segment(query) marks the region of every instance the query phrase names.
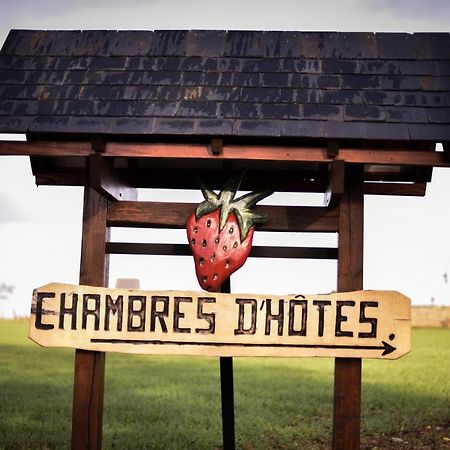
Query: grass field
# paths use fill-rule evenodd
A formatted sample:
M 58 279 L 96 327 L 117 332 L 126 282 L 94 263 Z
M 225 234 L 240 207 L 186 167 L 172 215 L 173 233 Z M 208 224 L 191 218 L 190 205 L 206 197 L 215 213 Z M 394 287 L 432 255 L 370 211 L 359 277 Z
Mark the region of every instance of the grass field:
M 104 449 L 212 449 L 221 447 L 220 402 L 218 360 L 214 358 L 172 357 L 151 357 L 107 354 L 104 424 Z M 236 434 L 239 449 L 306 449 L 321 448 L 330 440 L 332 409 L 333 359 L 244 359 L 235 359 Z M 73 351 L 62 349 L 44 349 L 27 340 L 27 321 L 0 321 L 0 449 L 22 449 L 67 448 L 70 441 L 73 370 Z M 450 329 L 413 330 L 413 352 L 397 361 L 365 360 L 363 364 L 363 436 L 406 431 L 448 423 L 450 418 Z

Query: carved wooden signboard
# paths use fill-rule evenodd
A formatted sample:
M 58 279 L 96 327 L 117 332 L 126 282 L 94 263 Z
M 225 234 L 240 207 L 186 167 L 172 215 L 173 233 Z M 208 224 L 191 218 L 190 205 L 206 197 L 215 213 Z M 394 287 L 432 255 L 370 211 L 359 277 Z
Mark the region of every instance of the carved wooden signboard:
M 410 300 L 396 291 L 361 291 L 323 295 L 270 295 L 230 294 L 182 291 L 142 291 L 59 284 L 53 283 L 35 290 L 33 295 L 29 337 L 44 347 L 67 347 L 103 351 L 113 351 L 129 353 L 222 356 L 309 356 L 354 357 L 395 359 L 410 351 L 411 311 Z

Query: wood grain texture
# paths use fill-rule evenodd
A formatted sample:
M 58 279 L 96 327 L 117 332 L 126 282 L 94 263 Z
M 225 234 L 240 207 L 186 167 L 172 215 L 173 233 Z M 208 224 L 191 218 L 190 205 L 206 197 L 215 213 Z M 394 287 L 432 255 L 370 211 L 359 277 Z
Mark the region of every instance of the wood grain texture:
M 331 163 L 328 185 L 325 194 L 324 202 L 325 206 L 330 207 L 336 207 L 339 203 L 344 191 L 345 171 L 345 162 L 341 160 L 336 160 Z
M 338 247 L 339 251 L 338 264 L 338 292 L 363 288 L 363 254 L 364 198 L 363 186 L 364 176 L 364 168 L 361 164 L 346 168 L 345 191 L 340 203 L 339 212 L 339 230 Z M 332 444 L 333 450 L 358 450 L 360 446 L 361 398 L 361 376 L 362 360 L 358 358 L 336 358 L 335 363 L 334 396 L 333 427 L 333 439 Z
M 364 208 L 363 175 L 364 170 L 362 164 L 354 167 L 346 167 L 346 171 L 345 192 L 340 203 L 339 210 L 339 223 L 338 246 L 339 250 L 338 271 L 338 292 L 353 290 L 362 288 L 363 280 L 363 244 Z
M 115 169 L 123 179 L 132 180 L 134 186 L 138 188 L 159 189 L 199 189 L 197 177 L 202 180 L 213 189 L 220 189 L 227 178 L 224 174 L 231 174 L 231 171 L 224 171 L 220 169 L 193 168 L 190 170 L 175 168 L 169 162 L 168 167 L 149 168 L 140 166 L 141 159 L 130 159 L 128 168 Z M 252 170 L 246 177 L 241 190 L 253 191 L 270 189 L 280 192 L 312 192 L 317 193 L 324 192 L 327 184 L 321 174 L 314 170 L 283 170 L 277 171 L 273 170 Z M 73 169 L 63 166 L 60 162 L 52 161 L 53 165 L 47 163 L 33 172 L 39 185 L 68 185 L 79 186 L 84 185 L 86 176 L 84 168 Z
M 427 183 L 430 177 L 426 180 L 412 172 L 404 172 L 399 169 L 394 171 L 365 172 L 365 194 L 372 195 L 422 196 L 426 194 Z M 143 170 L 126 169 L 127 177 L 133 180 L 138 188 L 192 189 L 198 186 L 192 181 L 192 175 L 188 175 L 177 170 L 170 170 L 174 177 L 169 179 L 167 173 L 163 171 L 152 174 L 147 173 L 144 177 Z M 289 176 L 283 177 L 283 173 L 278 173 L 277 177 L 264 184 L 263 180 L 252 179 L 246 190 L 259 190 L 267 188 L 272 188 L 280 192 L 325 192 L 326 184 L 320 175 L 311 172 L 309 176 L 314 177 L 314 181 L 298 181 Z M 47 167 L 38 168 L 33 170 L 37 185 L 79 186 L 85 184 L 86 174 L 81 171 L 73 171 L 57 169 L 51 169 Z M 120 196 L 120 189 L 109 198 L 122 200 L 128 196 Z M 198 171 L 201 179 L 207 179 L 205 175 L 201 175 L 202 171 Z M 394 168 L 398 166 L 382 166 Z M 342 163 L 344 161 L 335 161 Z
M 421 197 L 425 196 L 427 184 L 425 183 L 413 183 L 409 184 L 395 183 L 367 183 L 367 181 L 364 185 L 364 193 L 368 195 L 379 195 L 402 196 L 417 196 Z
M 450 142 L 444 142 L 442 143 L 443 147 L 443 160 L 448 163 L 450 163 Z
M 211 155 L 207 145 L 195 144 L 148 144 L 116 143 L 112 142 L 106 144 L 105 154 L 111 156 L 162 158 L 211 159 L 209 158 L 243 160 L 307 162 L 332 162 L 333 158 L 329 156 L 327 147 L 294 147 L 278 146 L 224 145 L 220 155 Z M 409 148 L 401 149 L 397 148 L 369 149 L 371 148 L 359 149 L 347 148 L 339 148 L 339 152 L 334 160 L 342 160 L 346 162 L 360 164 L 403 165 L 433 166 L 446 167 L 450 166 L 446 161 L 442 152 L 424 151 L 417 151 Z
M 109 259 L 105 255 L 105 244 L 109 239 L 109 231 L 107 227 L 107 217 L 108 201 L 91 187 L 85 187 L 83 215 L 81 256 L 80 269 L 80 283 L 87 284 L 106 285 L 109 266 Z
M 89 156 L 89 177 L 91 185 L 95 190 L 105 197 L 111 200 L 117 200 L 121 201 L 126 200 L 137 200 L 137 189 L 129 184 L 124 178 L 120 176 L 113 166 L 113 160 L 110 158 L 104 158 L 100 153 L 94 153 Z
M 84 186 L 86 182 L 87 174 L 83 171 L 75 171 L 77 172 L 55 169 L 48 168 L 44 170 L 33 171 L 33 175 L 35 176 L 35 181 L 37 186 Z
M 410 300 L 399 293 L 390 291 L 360 291 L 322 295 L 280 294 L 246 294 L 182 291 L 147 291 L 58 284 L 51 284 L 34 291 L 32 318 L 30 322 L 30 337 L 41 345 L 74 347 L 89 350 L 161 355 L 240 356 L 284 356 L 358 357 L 395 359 L 410 351 Z M 76 311 L 67 312 L 66 303 L 77 305 Z
M 303 147 L 271 146 L 224 145 L 220 154 L 216 155 L 212 154 L 207 144 L 144 143 L 106 142 L 104 156 L 124 157 L 187 159 L 208 159 L 254 161 L 329 162 L 334 161 L 328 154 L 328 147 L 301 146 Z M 400 149 L 396 147 L 390 148 L 372 148 L 358 149 L 346 147 L 348 148 L 340 148 L 335 160 L 342 160 L 349 163 L 364 164 L 399 165 L 450 167 L 443 152 L 427 151 L 417 151 L 407 147 Z M 0 145 L 0 155 L 79 156 L 87 156 L 91 151 L 91 142 L 58 142 L 52 141 L 20 142 L 2 141 Z
M 444 157 L 442 152 L 430 151 L 423 151 L 388 149 L 379 150 L 375 149 L 341 149 L 338 158 L 343 160 L 347 163 L 356 164 L 367 164 L 392 165 L 442 167 L 450 167 L 449 163 L 445 161 Z
M 34 141 L 30 142 L 22 141 L 0 141 L 0 155 L 18 155 L 31 156 L 87 156 L 91 151 L 91 142 L 52 141 Z
M 75 361 L 74 394 L 72 425 L 72 450 L 80 450 L 85 449 L 100 450 L 102 447 L 102 428 L 103 408 L 105 353 L 102 352 L 76 349 Z
M 102 428 L 103 406 L 105 361 L 105 353 L 96 351 L 89 351 L 77 349 L 75 355 L 74 387 L 73 400 L 72 431 L 72 450 L 92 449 L 99 450 L 102 445 Z M 83 224 L 82 245 L 80 269 L 80 283 L 93 284 L 105 286 L 108 272 L 108 257 L 105 253 L 105 243 L 108 238 L 108 232 L 106 220 L 108 201 L 92 188 L 88 186 L 85 190 L 83 216 Z
M 109 226 L 161 228 L 185 228 L 187 219 L 190 213 L 196 208 L 197 204 L 183 203 L 143 202 L 128 202 L 124 201 L 112 204 L 108 210 L 107 218 Z M 255 212 L 265 214 L 268 218 L 268 222 L 257 225 L 257 230 L 264 231 L 287 231 L 310 232 L 338 232 L 338 208 L 284 206 L 255 206 Z

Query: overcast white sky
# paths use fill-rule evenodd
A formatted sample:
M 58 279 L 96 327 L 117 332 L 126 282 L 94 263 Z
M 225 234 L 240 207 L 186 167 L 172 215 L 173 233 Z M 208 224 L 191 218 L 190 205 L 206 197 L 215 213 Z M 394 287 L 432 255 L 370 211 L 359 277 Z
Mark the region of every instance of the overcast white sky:
M 450 15 L 450 0 L 343 0 L 339 1 L 261 0 L 146 0 L 108 0 L 16 0 L 2 2 L 0 21 L 0 42 L 4 41 L 11 28 L 46 29 L 220 29 L 375 31 L 449 31 Z M 32 289 L 52 281 L 78 283 L 82 196 L 82 188 L 35 187 L 28 160 L 24 158 L 0 157 L 0 316 L 13 313 L 26 314 L 29 308 Z M 410 198 L 366 197 L 365 260 L 364 289 L 394 289 L 409 295 L 415 304 L 428 304 L 433 296 L 436 304 L 450 304 L 450 289 L 443 274 L 450 272 L 450 218 L 448 196 L 450 189 L 450 170 L 435 170 L 426 198 Z M 296 292 L 309 293 L 326 292 L 336 288 L 336 266 L 335 262 L 265 260 L 251 259 L 233 278 L 233 291 L 285 293 Z M 140 277 L 142 289 L 198 289 L 191 258 L 179 258 L 175 265 L 169 257 L 112 257 L 110 285 L 114 285 L 117 277 Z M 255 244 L 265 244 L 270 239 L 282 245 L 334 245 L 337 237 L 303 236 L 267 236 L 263 233 L 256 233 Z M 116 240 L 129 241 L 134 240 L 184 242 L 184 233 L 141 230 L 137 233 L 119 230 L 114 235 Z M 282 197 L 296 204 L 321 202 L 321 198 Z M 197 193 L 179 194 L 178 200 L 201 201 L 201 194 Z M 12 296 L 2 293 L 2 284 L 16 286 Z M 155 198 L 158 193 L 143 193 L 141 198 Z

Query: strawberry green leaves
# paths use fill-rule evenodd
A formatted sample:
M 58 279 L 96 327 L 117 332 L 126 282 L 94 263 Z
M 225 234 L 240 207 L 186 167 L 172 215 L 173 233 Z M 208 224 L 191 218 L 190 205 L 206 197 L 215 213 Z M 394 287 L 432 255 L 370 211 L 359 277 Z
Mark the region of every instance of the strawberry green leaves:
M 264 223 L 268 218 L 264 215 L 255 213 L 251 210 L 259 201 L 271 195 L 274 191 L 252 192 L 244 195 L 235 200 L 235 196 L 243 178 L 243 175 L 239 175 L 228 180 L 219 195 L 206 187 L 201 182 L 201 190 L 204 197 L 205 201 L 199 204 L 195 212 L 197 219 L 215 210 L 220 209 L 220 231 L 222 231 L 231 213 L 235 214 L 239 224 L 241 243 L 246 237 L 251 227 L 255 224 L 260 223 Z

